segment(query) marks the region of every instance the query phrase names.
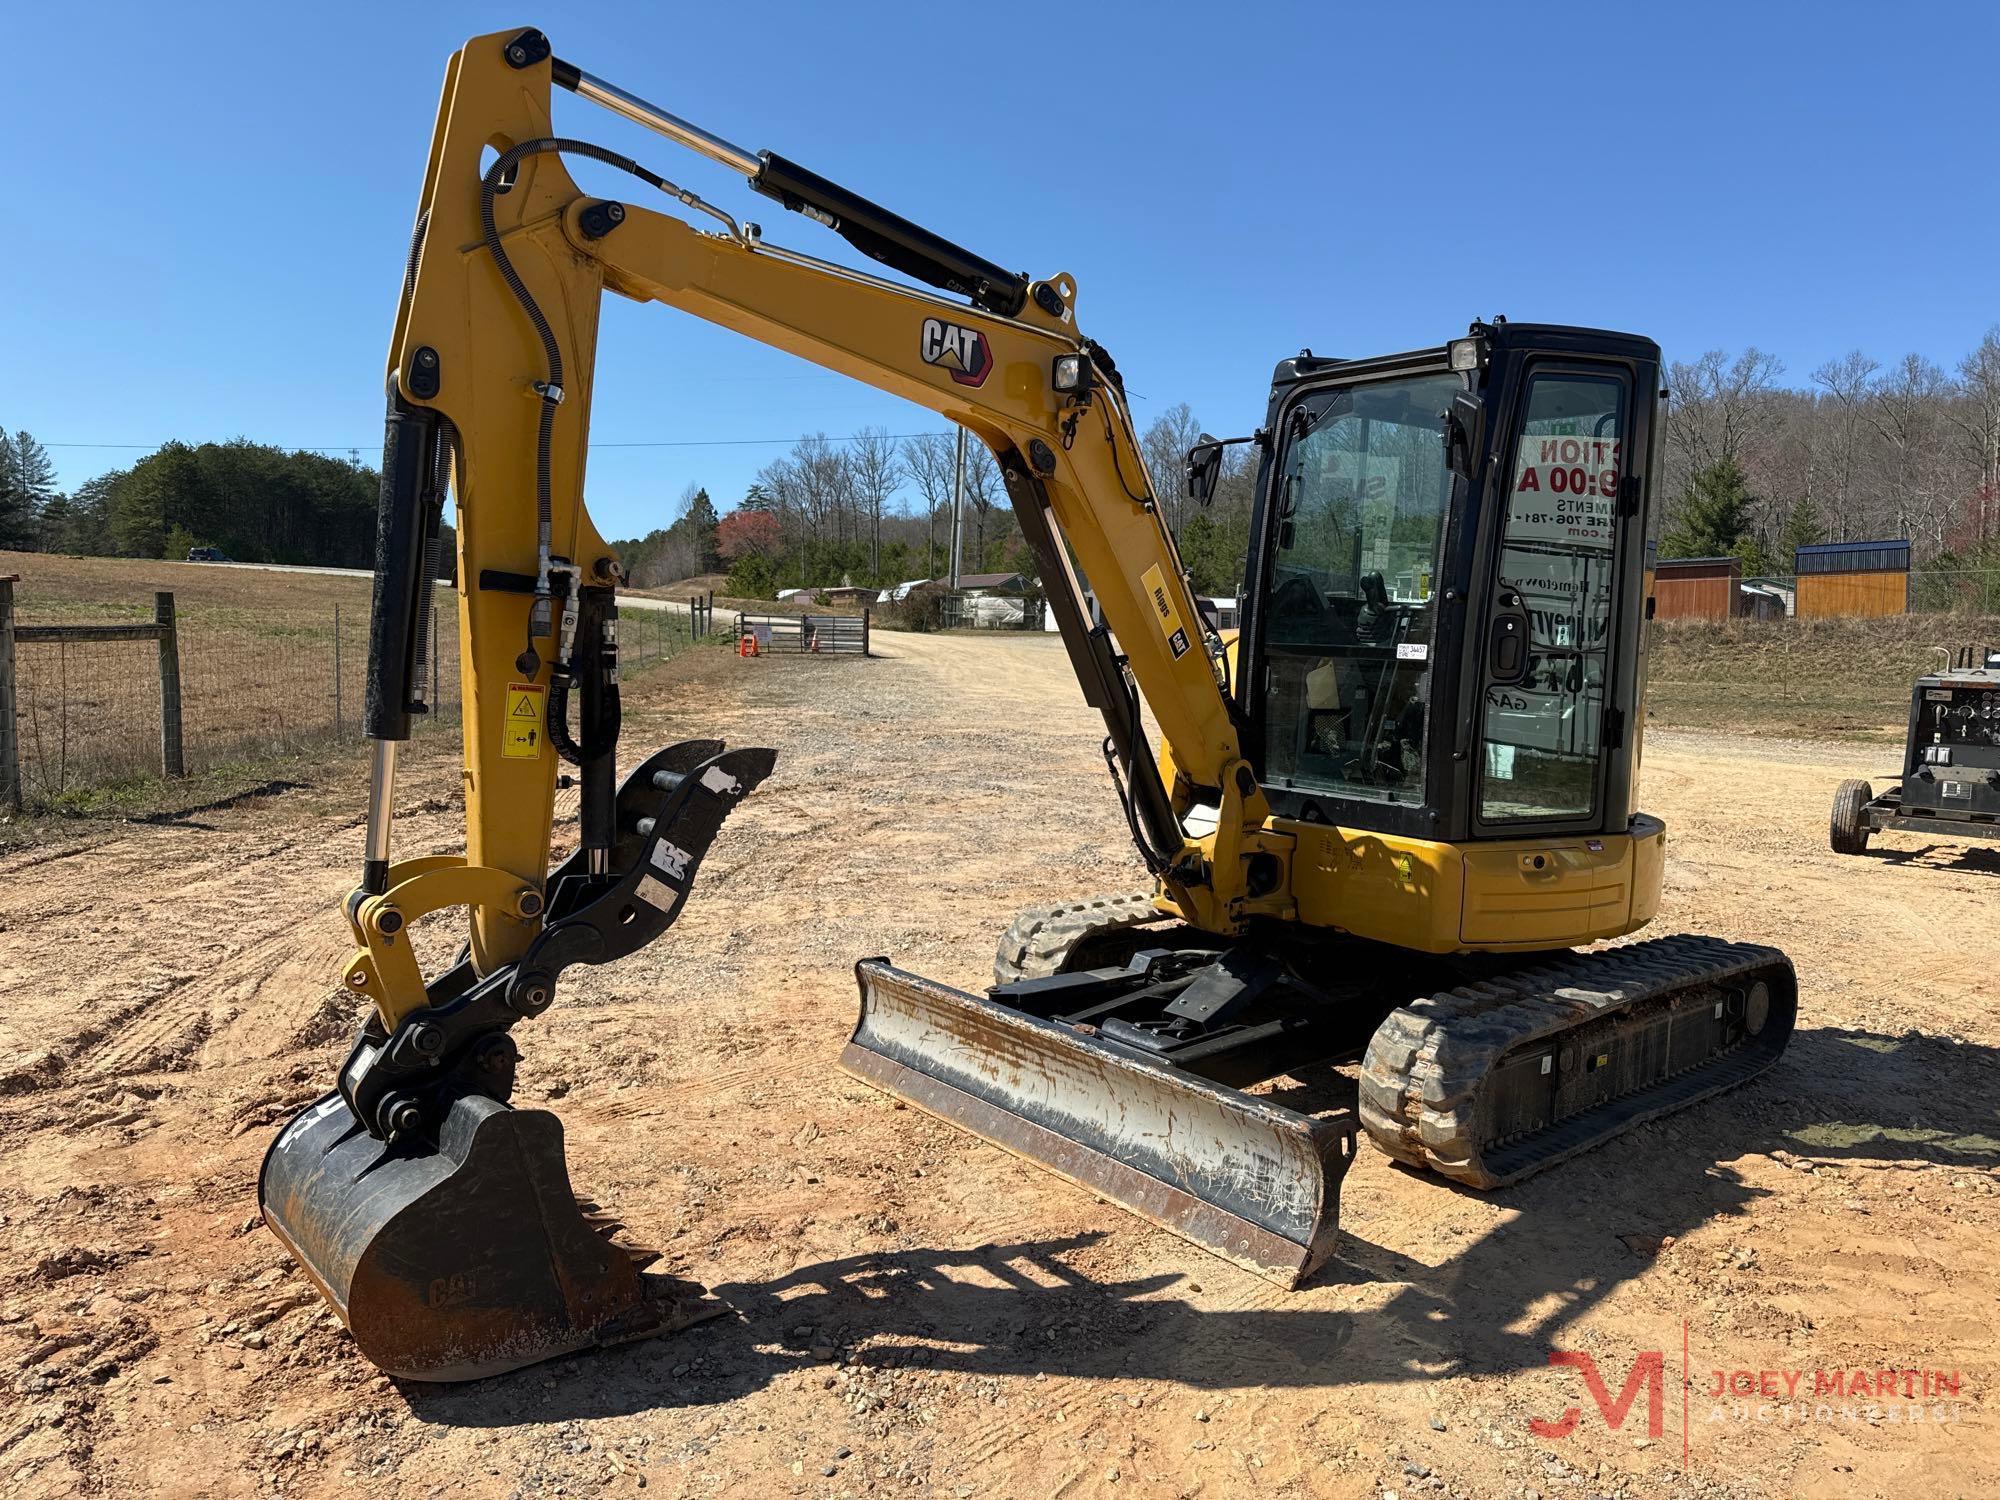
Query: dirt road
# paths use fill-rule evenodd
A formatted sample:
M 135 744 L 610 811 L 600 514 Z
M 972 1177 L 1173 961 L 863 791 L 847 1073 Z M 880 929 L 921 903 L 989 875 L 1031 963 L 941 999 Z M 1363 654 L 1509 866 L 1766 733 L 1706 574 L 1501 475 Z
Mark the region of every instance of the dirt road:
M 254 1175 L 275 1124 L 324 1088 L 351 1023 L 331 985 L 345 952 L 336 903 L 357 874 L 359 768 L 158 824 L 100 824 L 0 859 L 0 1494 L 713 1495 L 1975 1495 L 1999 1493 L 2000 1091 L 1996 851 L 1891 836 L 1888 856 L 1841 860 L 1825 850 L 1826 805 L 1840 776 L 1879 769 L 1883 751 L 1765 743 L 1754 752 L 1654 727 L 1646 799 L 1674 827 L 1664 930 L 1702 930 L 1782 944 L 1803 974 L 1802 1029 L 1783 1065 L 1752 1086 L 1490 1199 L 1449 1190 L 1366 1151 L 1346 1182 L 1344 1255 L 1306 1291 L 1287 1295 L 843 1077 L 831 1065 L 852 1020 L 852 960 L 876 952 L 963 985 L 981 982 L 997 931 L 1018 904 L 1133 886 L 1138 870 L 1057 642 L 878 636 L 884 660 L 741 661 L 701 652 L 645 676 L 627 701 L 632 750 L 701 732 L 780 748 L 779 774 L 728 824 L 686 916 L 667 939 L 610 972 L 582 971 L 547 1018 L 523 1029 L 525 1101 L 561 1109 L 578 1187 L 612 1206 L 669 1269 L 713 1284 L 738 1314 L 679 1336 L 455 1390 L 393 1385 L 366 1367 L 255 1215 Z M 409 777 L 398 854 L 452 850 L 461 836 L 454 771 L 433 744 Z M 1650 1350 L 1663 1356 L 1658 1437 L 1643 1378 L 1617 1432 L 1551 1349 L 1589 1352 L 1613 1400 Z M 1883 1371 L 1955 1371 L 1958 1393 L 1932 1402 L 1877 1398 Z M 1805 1418 L 1765 1396 L 1708 1400 L 1719 1369 L 1806 1399 Z M 1812 1396 L 1816 1379 L 1860 1373 L 1861 1397 Z M 1538 1438 L 1527 1424 L 1581 1410 L 1569 1437 Z

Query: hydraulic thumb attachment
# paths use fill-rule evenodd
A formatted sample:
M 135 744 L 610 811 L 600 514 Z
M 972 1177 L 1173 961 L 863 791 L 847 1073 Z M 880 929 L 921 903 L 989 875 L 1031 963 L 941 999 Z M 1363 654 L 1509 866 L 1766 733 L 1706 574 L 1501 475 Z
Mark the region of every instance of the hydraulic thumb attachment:
M 468 956 L 425 988 L 425 1003 L 389 1024 L 379 1012 L 364 1026 L 339 1074 L 338 1088 L 288 1125 L 269 1149 L 259 1183 L 262 1212 L 376 1365 L 403 1378 L 453 1382 L 493 1374 L 584 1348 L 664 1333 L 718 1308 L 682 1282 L 651 1287 L 630 1253 L 610 1243 L 574 1200 L 564 1160 L 561 1126 L 552 1113 L 508 1108 L 519 1054 L 509 1030 L 549 1008 L 559 974 L 574 963 L 609 963 L 659 937 L 679 914 L 702 858 L 726 816 L 773 768 L 772 750 L 726 750 L 716 741 L 690 741 L 659 751 L 629 776 L 615 798 L 618 834 L 605 873 L 593 874 L 591 850 L 583 848 L 553 875 L 547 921 L 521 958 L 481 977 Z M 421 885 L 464 866 L 450 857 L 393 865 L 384 895 L 353 902 L 349 917 L 363 936 L 382 913 L 421 903 Z
M 441 516 L 461 437 L 448 417 L 391 393 L 379 514 L 366 724 L 374 749 L 363 877 L 344 909 L 358 947 L 342 975 L 345 992 L 373 1006 L 329 1094 L 283 1128 L 267 1154 L 258 1186 L 264 1216 L 377 1366 L 400 1377 L 448 1382 L 490 1375 L 581 1349 L 670 1331 L 721 1309 L 691 1284 L 640 1276 L 645 1259 L 611 1242 L 612 1223 L 590 1217 L 572 1194 L 560 1124 L 551 1113 L 509 1107 L 519 1055 L 511 1028 L 548 1010 L 565 969 L 620 959 L 661 936 L 682 910 L 702 859 L 731 810 L 772 772 L 774 752 L 693 739 L 652 754 L 614 790 L 619 703 L 614 561 L 606 556 L 590 572 L 552 558 L 546 599 L 539 578 L 485 568 L 462 590 L 469 853 L 390 862 L 390 831 L 397 749 L 421 712 Z M 454 906 L 470 910 L 473 936 L 450 969 L 426 983 L 411 943 L 418 919 Z M 576 768 L 581 840 L 575 853 L 544 880 L 558 756 Z M 506 507 L 461 508 L 462 544 L 482 546 Z

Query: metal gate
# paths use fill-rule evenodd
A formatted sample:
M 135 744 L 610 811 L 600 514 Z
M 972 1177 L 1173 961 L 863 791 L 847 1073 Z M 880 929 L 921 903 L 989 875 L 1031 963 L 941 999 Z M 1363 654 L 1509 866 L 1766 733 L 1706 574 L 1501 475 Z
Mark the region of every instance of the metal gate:
M 738 615 L 737 628 L 739 650 L 745 636 L 755 636 L 758 652 L 870 655 L 870 614 L 865 611 L 859 615 Z

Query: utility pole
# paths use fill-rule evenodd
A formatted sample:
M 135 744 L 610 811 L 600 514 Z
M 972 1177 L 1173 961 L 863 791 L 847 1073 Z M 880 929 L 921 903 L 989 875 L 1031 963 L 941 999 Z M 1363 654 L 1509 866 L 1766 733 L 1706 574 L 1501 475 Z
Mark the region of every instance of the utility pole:
M 950 552 L 949 586 L 954 592 L 959 588 L 962 556 L 962 515 L 965 485 L 967 453 L 967 431 L 962 425 L 957 427 Z

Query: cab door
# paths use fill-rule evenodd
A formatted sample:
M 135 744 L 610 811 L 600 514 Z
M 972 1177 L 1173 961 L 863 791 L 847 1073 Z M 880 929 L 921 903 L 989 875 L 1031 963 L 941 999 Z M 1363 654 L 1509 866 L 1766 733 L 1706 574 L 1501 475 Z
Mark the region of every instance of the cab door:
M 1514 430 L 1495 454 L 1505 503 L 1493 541 L 1472 796 L 1472 826 L 1485 837 L 1622 830 L 1629 809 L 1607 807 L 1607 770 L 1628 733 L 1618 688 L 1621 589 L 1638 484 L 1632 465 L 1633 376 L 1625 366 L 1539 359 L 1527 364 L 1518 398 L 1512 403 Z

